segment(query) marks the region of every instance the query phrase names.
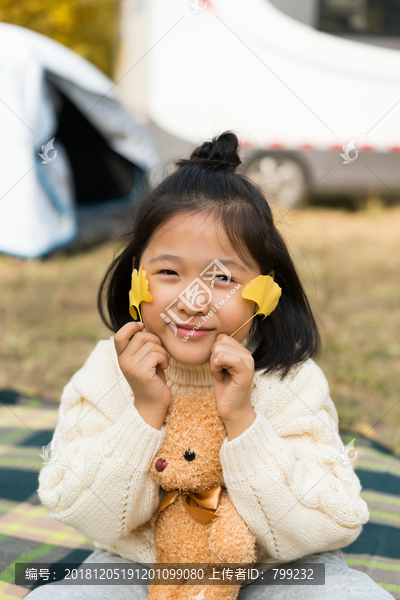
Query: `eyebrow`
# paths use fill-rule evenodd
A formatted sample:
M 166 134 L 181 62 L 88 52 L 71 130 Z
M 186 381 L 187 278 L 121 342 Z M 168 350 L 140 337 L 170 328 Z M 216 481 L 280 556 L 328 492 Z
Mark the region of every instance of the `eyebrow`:
M 183 262 L 184 260 L 183 258 L 177 255 L 169 254 L 162 254 L 149 260 L 149 265 L 159 260 L 165 259 L 174 261 L 179 262 Z M 232 259 L 224 258 L 218 258 L 210 260 L 210 264 L 214 260 L 218 260 L 225 265 L 230 265 L 234 266 L 238 269 L 245 273 L 249 273 L 247 269 Z

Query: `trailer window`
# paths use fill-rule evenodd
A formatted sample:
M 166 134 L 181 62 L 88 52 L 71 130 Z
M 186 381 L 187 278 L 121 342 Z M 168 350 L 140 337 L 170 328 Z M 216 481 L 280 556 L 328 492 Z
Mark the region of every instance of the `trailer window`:
M 400 0 L 319 0 L 319 30 L 331 33 L 344 33 L 395 36 L 400 35 Z

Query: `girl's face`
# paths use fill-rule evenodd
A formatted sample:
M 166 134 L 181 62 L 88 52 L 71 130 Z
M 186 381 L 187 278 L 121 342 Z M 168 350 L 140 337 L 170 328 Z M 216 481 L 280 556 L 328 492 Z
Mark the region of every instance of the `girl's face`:
M 184 214 L 172 218 L 153 234 L 139 264 L 144 267 L 149 284 L 148 288 L 153 298 L 152 302 L 141 302 L 140 309 L 146 330 L 158 336 L 167 352 L 176 360 L 184 364 L 199 365 L 209 361 L 212 347 L 219 333 L 230 335 L 255 314 L 259 307 L 254 302 L 243 298 L 241 294 L 246 284 L 261 274 L 259 267 L 247 252 L 246 257 L 251 264 L 251 269 L 242 261 L 231 246 L 222 226 L 209 215 Z M 245 338 L 252 325 L 252 319 L 232 337 L 240 342 Z

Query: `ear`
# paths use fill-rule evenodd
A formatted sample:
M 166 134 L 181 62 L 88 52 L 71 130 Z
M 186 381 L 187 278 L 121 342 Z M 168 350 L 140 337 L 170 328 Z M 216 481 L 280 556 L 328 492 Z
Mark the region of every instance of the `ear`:
M 135 256 L 133 256 L 132 259 L 132 272 L 134 270 Z
M 271 271 L 269 275 L 274 279 L 274 275 L 275 275 L 274 271 Z

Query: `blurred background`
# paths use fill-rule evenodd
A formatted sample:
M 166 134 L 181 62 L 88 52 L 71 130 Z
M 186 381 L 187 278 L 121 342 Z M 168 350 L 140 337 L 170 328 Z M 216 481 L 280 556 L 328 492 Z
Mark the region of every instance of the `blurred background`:
M 0 117 L 3 132 L 0 205 L 0 400 L 10 404 L 18 394 L 58 402 L 63 388 L 87 358 L 97 341 L 113 335 L 101 322 L 96 307 L 96 292 L 108 265 L 124 244 L 122 236 L 129 228 L 133 205 L 141 199 L 145 184 L 153 185 L 172 168 L 174 159 L 188 156 L 195 146 L 227 129 L 235 130 L 241 141 L 242 171 L 263 187 L 296 263 L 322 335 L 323 353 L 318 362 L 328 379 L 342 429 L 365 434 L 400 456 L 400 407 L 398 379 L 400 368 L 399 253 L 400 211 L 400 127 L 400 3 L 394 0 L 252 0 L 247 4 L 229 0 L 163 2 L 156 0 L 25 0 L 0 0 Z

